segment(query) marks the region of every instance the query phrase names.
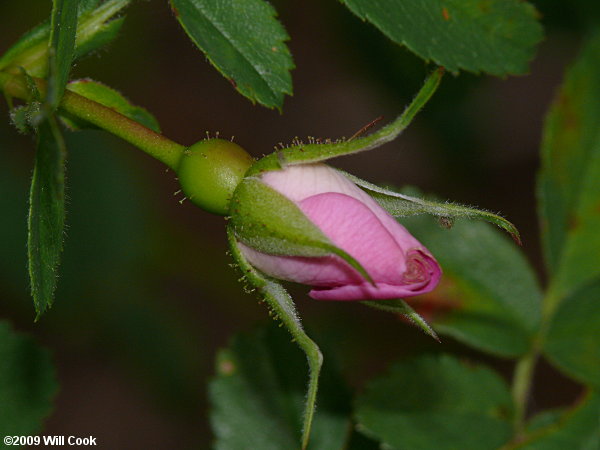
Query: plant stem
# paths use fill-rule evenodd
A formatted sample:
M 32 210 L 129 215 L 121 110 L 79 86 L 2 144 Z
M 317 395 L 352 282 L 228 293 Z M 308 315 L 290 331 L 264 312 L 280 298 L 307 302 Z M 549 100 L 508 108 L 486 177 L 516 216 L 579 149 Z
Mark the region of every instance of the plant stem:
M 514 422 L 514 428 L 515 440 L 519 440 L 523 434 L 528 402 L 535 367 L 539 354 L 538 347 L 535 343 L 531 350 L 517 361 L 514 371 L 512 387 L 512 391 L 513 401 L 515 405 Z
M 512 395 L 515 406 L 514 427 L 514 442 L 519 442 L 524 434 L 524 427 L 526 416 L 528 400 L 533 379 L 535 365 L 540 355 L 552 319 L 560 301 L 560 296 L 556 295 L 554 287 L 550 286 L 547 291 L 542 304 L 542 315 L 540 327 L 533 339 L 531 349 L 517 361 L 515 366 L 512 385 Z
M 112 109 L 73 92 L 67 90 L 58 108 L 64 112 L 88 122 L 117 136 L 132 144 L 151 156 L 162 162 L 172 169 L 176 169 L 181 155 L 185 149 L 185 147 L 125 116 Z M 0 72 L 0 89 L 10 96 L 30 101 L 32 95 L 28 88 L 25 76 L 12 74 L 5 72 Z M 44 97 L 46 90 L 46 82 L 41 79 L 33 78 L 40 92 Z

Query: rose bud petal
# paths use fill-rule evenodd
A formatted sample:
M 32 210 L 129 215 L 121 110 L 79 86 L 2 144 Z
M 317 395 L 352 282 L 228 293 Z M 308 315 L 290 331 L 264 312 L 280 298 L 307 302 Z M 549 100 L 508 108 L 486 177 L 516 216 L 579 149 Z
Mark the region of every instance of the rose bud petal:
M 277 256 L 260 252 L 240 242 L 240 248 L 250 263 L 263 272 L 273 277 L 308 285 L 313 287 L 309 295 L 317 300 L 370 300 L 399 298 L 413 296 L 429 292 L 435 288 L 441 276 L 441 268 L 426 248 L 367 194 L 343 175 L 325 164 L 304 164 L 290 166 L 282 170 L 265 172 L 262 176 L 262 181 L 294 202 L 309 219 L 337 246 L 357 260 L 367 271 L 375 283 L 371 284 L 341 258 L 335 255 L 319 257 Z

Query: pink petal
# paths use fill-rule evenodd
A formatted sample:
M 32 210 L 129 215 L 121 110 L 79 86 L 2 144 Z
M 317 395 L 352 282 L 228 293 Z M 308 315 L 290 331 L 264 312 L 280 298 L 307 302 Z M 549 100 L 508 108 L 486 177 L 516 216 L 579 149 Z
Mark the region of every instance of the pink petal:
M 397 243 L 405 252 L 412 248 L 424 248 L 416 239 L 370 196 L 338 171 L 324 164 L 316 163 L 289 166 L 282 170 L 266 172 L 261 178 L 264 182 L 293 201 L 299 204 L 303 200 L 322 193 L 336 193 L 345 194 L 358 200 L 371 210 L 394 237 Z
M 366 282 L 359 284 L 351 284 L 328 288 L 316 288 L 310 291 L 310 297 L 317 300 L 334 300 L 341 301 L 364 300 L 382 300 L 389 299 L 404 298 L 427 293 L 433 290 L 437 285 L 441 276 L 441 269 L 435 260 L 428 254 L 418 251 L 414 251 L 414 253 L 420 253 L 418 268 L 414 271 L 419 274 L 420 279 L 407 284 L 389 284 L 377 282 L 375 287 Z M 413 265 L 409 255 L 409 267 Z M 405 274 L 405 281 L 411 281 L 406 279 Z
M 370 209 L 358 200 L 345 194 L 333 193 L 325 193 L 313 196 L 301 201 L 299 206 L 310 220 L 338 247 L 343 249 L 358 261 L 367 271 L 373 279 L 385 283 L 393 283 L 399 279 L 406 270 L 404 254 L 393 237 Z M 348 270 L 343 270 L 333 283 L 342 283 L 361 282 L 365 280 L 356 272 L 353 277 L 348 277 Z M 340 259 L 338 264 L 331 264 L 331 269 L 336 268 L 338 272 L 340 265 L 347 265 Z
M 323 164 L 301 164 L 287 167 L 283 170 L 266 172 L 261 178 L 264 182 L 296 203 L 311 221 L 338 247 L 343 249 L 357 260 L 365 268 L 377 285 L 372 285 L 342 259 L 336 256 L 313 258 L 267 255 L 241 244 L 242 251 L 254 266 L 273 277 L 313 286 L 310 296 L 316 299 L 329 300 L 348 300 L 387 299 L 412 296 L 428 292 L 435 288 L 441 276 L 441 269 L 435 260 L 419 242 L 372 198 L 341 173 Z

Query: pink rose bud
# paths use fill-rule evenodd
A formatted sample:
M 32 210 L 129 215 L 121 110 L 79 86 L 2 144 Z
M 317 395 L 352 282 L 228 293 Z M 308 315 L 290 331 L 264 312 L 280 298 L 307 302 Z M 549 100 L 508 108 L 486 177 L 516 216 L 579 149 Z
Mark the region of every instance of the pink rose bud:
M 277 256 L 260 252 L 240 242 L 240 248 L 251 264 L 270 276 L 311 286 L 310 297 L 319 300 L 371 300 L 404 298 L 429 292 L 435 288 L 441 276 L 441 268 L 426 248 L 367 194 L 339 172 L 323 164 L 305 164 L 290 166 L 282 170 L 265 172 L 262 176 L 262 181 L 294 202 L 301 210 L 335 245 L 348 253 L 363 266 L 375 283 L 375 287 L 342 259 L 335 255 L 319 257 Z

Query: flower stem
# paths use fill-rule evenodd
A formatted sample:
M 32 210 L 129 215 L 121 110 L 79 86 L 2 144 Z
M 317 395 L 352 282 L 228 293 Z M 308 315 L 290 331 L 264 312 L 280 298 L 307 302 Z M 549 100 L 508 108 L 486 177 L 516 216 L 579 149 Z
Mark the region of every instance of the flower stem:
M 176 169 L 185 146 L 179 144 L 106 106 L 75 93 L 67 90 L 59 106 L 60 111 L 84 120 L 121 138 L 139 148 L 146 153 L 167 165 L 170 169 Z M 0 71 L 0 89 L 7 95 L 25 100 L 31 100 L 32 94 L 28 88 L 26 79 L 24 75 L 17 75 Z M 46 91 L 46 81 L 35 78 L 33 80 L 43 97 Z

